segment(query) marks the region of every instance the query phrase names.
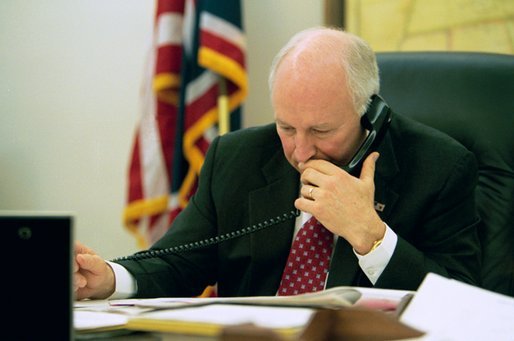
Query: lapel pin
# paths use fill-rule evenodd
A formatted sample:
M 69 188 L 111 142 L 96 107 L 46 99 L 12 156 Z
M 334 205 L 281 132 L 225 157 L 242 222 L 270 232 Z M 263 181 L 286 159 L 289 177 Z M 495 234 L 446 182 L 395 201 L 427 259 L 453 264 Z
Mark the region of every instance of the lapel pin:
M 379 203 L 380 202 L 375 202 L 374 205 L 375 210 L 379 212 L 383 212 L 385 207 L 385 204 Z

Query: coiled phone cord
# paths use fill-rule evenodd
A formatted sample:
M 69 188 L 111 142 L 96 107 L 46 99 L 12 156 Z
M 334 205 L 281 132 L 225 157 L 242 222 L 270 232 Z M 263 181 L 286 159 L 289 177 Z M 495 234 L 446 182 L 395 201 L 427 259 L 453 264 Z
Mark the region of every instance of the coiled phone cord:
M 171 247 L 163 249 L 142 251 L 131 255 L 113 259 L 112 261 L 139 260 L 151 258 L 155 258 L 174 253 L 178 253 L 203 248 L 236 238 L 259 231 L 266 228 L 273 226 L 291 219 L 294 219 L 300 215 L 300 211 L 296 209 L 265 221 L 234 231 L 217 236 L 181 245 Z

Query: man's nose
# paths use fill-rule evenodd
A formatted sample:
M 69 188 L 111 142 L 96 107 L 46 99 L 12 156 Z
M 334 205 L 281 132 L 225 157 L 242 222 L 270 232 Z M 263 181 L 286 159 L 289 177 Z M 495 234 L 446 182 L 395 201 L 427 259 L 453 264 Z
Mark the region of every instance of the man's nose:
M 297 135 L 295 138 L 295 144 L 294 157 L 297 162 L 306 162 L 312 158 L 313 158 L 316 152 L 316 148 L 309 137 L 304 135 Z

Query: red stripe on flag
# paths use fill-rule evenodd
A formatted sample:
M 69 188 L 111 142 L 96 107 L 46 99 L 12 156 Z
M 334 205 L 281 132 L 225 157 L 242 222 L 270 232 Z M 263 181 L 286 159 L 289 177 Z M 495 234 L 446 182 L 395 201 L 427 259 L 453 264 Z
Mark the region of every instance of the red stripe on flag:
M 164 13 L 169 12 L 183 13 L 184 11 L 185 0 L 160 0 L 158 1 L 157 2 L 156 11 L 156 15 L 155 17 L 157 18 Z
M 156 59 L 156 67 L 155 65 L 156 74 L 167 73 L 173 73 L 180 74 L 182 47 L 175 45 L 165 45 L 158 48 Z
M 142 172 L 140 160 L 140 156 L 139 149 L 140 151 L 139 136 L 139 130 L 135 137 L 132 156 L 131 161 L 129 167 L 129 176 L 128 197 L 128 201 L 131 202 L 143 198 L 142 183 Z
M 245 64 L 244 51 L 241 50 L 239 46 L 235 45 L 221 36 L 213 34 L 212 32 L 202 29 L 201 32 L 201 45 L 214 50 L 237 62 L 243 68 L 245 68 Z
M 201 137 L 201 138 L 197 140 L 196 145 L 202 152 L 205 155 L 209 147 L 210 143 L 211 142 L 207 141 L 204 137 Z
M 185 125 L 186 129 L 192 126 L 200 119 L 210 110 L 217 107 L 217 102 L 218 88 L 217 84 L 212 86 L 205 92 L 203 94 L 187 105 L 186 110 Z

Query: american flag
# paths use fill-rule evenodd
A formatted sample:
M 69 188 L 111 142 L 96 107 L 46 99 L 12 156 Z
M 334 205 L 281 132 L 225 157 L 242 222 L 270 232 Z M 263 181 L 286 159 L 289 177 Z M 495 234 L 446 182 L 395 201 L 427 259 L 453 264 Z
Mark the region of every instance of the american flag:
M 154 38 L 142 92 L 142 114 L 135 136 L 129 171 L 127 205 L 124 212 L 124 223 L 136 237 L 141 248 L 149 246 L 165 233 L 176 216 L 187 204 L 196 189 L 198 176 L 207 150 L 211 142 L 219 133 L 220 114 L 218 103 L 222 89 L 226 90 L 225 95 L 229 116 L 230 130 L 240 129 L 241 106 L 247 95 L 247 78 L 245 62 L 245 36 L 242 28 L 240 0 L 157 0 L 156 7 Z

